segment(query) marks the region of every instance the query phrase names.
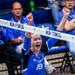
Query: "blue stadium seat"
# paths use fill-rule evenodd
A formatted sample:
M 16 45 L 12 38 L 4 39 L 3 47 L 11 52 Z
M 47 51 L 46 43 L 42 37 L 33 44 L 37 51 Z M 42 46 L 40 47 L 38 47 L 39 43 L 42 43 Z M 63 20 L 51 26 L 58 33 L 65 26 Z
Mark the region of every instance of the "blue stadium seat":
M 6 14 L 4 14 L 0 15 L 0 19 L 10 20 L 13 15 L 10 13 Z
M 33 15 L 35 24 L 47 23 L 51 23 L 54 22 L 54 21 L 51 10 L 46 10 L 43 9 L 39 10 L 35 10 L 33 13 L 32 11 Z

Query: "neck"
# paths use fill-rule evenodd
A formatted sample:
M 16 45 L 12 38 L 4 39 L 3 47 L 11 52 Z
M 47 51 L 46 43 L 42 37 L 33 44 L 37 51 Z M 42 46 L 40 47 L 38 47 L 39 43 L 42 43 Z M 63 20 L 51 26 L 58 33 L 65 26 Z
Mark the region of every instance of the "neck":
M 73 8 L 69 10 L 72 12 L 75 10 Z
M 39 53 L 37 52 L 34 53 L 37 57 Z
M 15 19 L 21 22 L 21 18 L 22 20 L 21 16 L 15 16 Z
M 31 47 L 31 50 L 37 57 L 39 53 L 39 50 L 35 51 L 37 50 L 33 50 Z
M 70 8 L 66 7 L 67 8 L 72 12 L 74 11 L 74 8 Z

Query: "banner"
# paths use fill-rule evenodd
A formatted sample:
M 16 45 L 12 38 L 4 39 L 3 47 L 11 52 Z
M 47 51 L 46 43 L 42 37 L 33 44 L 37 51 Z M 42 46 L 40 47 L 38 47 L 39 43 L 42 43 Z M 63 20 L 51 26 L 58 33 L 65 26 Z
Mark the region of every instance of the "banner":
M 63 33 L 56 31 L 45 29 L 32 26 L 22 24 L 18 23 L 5 20 L 1 19 L 0 20 L 0 25 L 2 26 L 11 28 L 23 31 L 34 33 L 42 35 L 49 37 L 50 37 L 62 40 L 66 41 L 75 42 L 75 36 L 73 35 Z

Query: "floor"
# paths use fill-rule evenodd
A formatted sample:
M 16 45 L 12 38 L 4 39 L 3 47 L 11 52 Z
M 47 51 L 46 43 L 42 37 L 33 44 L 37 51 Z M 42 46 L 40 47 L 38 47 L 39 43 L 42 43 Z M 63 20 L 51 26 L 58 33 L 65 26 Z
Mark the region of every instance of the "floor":
M 56 68 L 56 71 L 54 71 L 52 74 L 49 75 L 75 75 L 75 61 L 70 61 L 71 62 L 71 65 L 68 65 L 67 63 L 65 68 L 63 68 L 63 70 L 60 71 L 61 68 Z M 63 57 L 65 55 L 65 53 L 53 54 L 53 55 L 46 56 L 47 59 L 51 59 L 51 60 L 49 60 L 49 63 L 51 63 L 54 67 L 60 67 L 62 65 L 61 61 L 63 61 L 63 58 L 60 58 L 60 57 Z M 63 65 L 65 65 L 65 61 L 63 62 Z M 70 60 L 72 60 L 72 57 L 70 57 Z M 54 58 L 60 58 L 60 59 L 54 59 Z M 69 53 L 69 55 L 72 55 Z M 72 64 L 74 64 L 73 66 Z M 53 64 L 53 63 L 55 63 Z M 72 69 L 74 69 L 72 70 Z M 53 60 L 52 60 L 53 59 Z M 63 66 L 64 67 L 64 66 Z M 72 68 L 71 67 L 72 67 Z M 74 71 L 73 70 L 74 70 Z M 73 71 L 73 72 L 72 72 Z
M 49 75 L 75 75 L 75 73 L 71 73 L 69 67 L 66 67 L 64 72 L 60 72 L 60 69 L 58 69 L 54 72 L 51 74 Z
M 5 63 L 1 63 L 3 64 L 0 64 L 0 75 L 8 75 L 7 67 Z M 18 70 L 19 68 L 18 72 L 20 73 L 20 66 L 17 66 Z M 15 75 L 18 75 L 17 72 L 18 71 L 15 71 Z M 19 73 L 19 75 L 20 75 L 20 74 Z
M 51 74 L 50 75 L 75 75 L 75 73 L 73 74 L 70 72 L 70 68 L 68 66 L 67 68 L 66 66 L 65 71 L 61 72 L 60 69 L 61 68 L 56 68 L 56 71 L 55 71 Z M 2 72 L 0 71 L 0 74 L 1 75 L 8 75 L 8 74 L 7 70 L 6 71 L 4 70 L 8 68 L 6 68 L 6 67 L 5 63 L 1 64 L 0 65 L 0 70 L 3 70 Z M 75 69 L 75 66 L 73 66 L 74 67 Z

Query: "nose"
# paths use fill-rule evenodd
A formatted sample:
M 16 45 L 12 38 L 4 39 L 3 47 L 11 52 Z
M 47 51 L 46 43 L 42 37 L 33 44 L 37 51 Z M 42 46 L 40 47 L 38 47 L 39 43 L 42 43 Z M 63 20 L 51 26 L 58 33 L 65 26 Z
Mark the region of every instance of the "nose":
M 38 42 L 40 42 L 39 38 L 37 41 Z

